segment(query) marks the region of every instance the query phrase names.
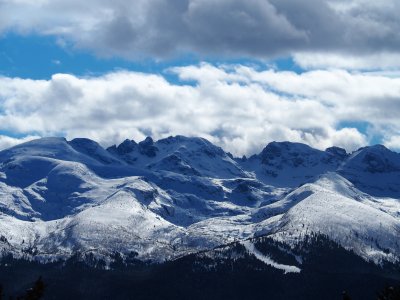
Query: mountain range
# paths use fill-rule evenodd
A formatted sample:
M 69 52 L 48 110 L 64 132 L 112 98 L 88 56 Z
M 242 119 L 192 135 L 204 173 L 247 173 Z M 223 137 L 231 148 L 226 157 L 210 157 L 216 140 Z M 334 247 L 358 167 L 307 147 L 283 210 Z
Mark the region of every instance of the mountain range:
M 399 280 L 400 244 L 400 154 L 392 151 L 381 145 L 368 146 L 349 153 L 335 146 L 322 151 L 300 143 L 282 142 L 270 142 L 260 153 L 247 157 L 237 158 L 202 138 L 176 136 L 154 141 L 149 137 L 138 143 L 130 139 L 106 149 L 93 140 L 79 138 L 68 141 L 63 138 L 43 138 L 18 145 L 0 152 L 0 253 L 3 258 L 43 264 L 75 260 L 85 264 L 101 261 L 105 269 L 110 269 L 117 262 L 127 265 L 161 265 L 201 257 L 206 269 L 222 259 L 233 261 L 248 259 L 266 268 L 287 276 L 304 273 L 311 250 L 305 250 L 312 240 L 327 242 L 321 247 L 327 254 L 329 242 L 363 262 L 385 270 L 385 266 L 390 266 L 390 277 Z

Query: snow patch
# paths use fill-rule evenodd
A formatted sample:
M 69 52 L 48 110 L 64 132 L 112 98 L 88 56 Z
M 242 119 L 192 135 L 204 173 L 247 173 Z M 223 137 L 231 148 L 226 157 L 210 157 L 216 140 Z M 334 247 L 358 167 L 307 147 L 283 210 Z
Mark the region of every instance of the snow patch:
M 241 243 L 246 249 L 249 253 L 253 255 L 259 260 L 268 265 L 280 270 L 283 270 L 285 274 L 290 273 L 300 273 L 301 269 L 295 266 L 281 264 L 274 261 L 269 257 L 263 254 L 255 248 L 255 246 L 251 241 L 247 240 L 246 241 L 242 241 Z

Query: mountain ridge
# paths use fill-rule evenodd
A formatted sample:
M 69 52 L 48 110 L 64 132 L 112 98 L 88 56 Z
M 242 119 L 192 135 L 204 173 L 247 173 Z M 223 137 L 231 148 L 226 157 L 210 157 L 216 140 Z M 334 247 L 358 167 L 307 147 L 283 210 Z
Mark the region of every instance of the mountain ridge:
M 285 142 L 271 142 L 259 153 L 245 159 L 236 158 L 204 139 L 175 136 L 155 141 L 149 137 L 138 143 L 129 139 L 105 149 L 96 142 L 82 138 L 69 141 L 63 138 L 43 138 L 0 151 L 0 250 L 3 255 L 11 254 L 15 257 L 33 259 L 45 262 L 68 258 L 79 252 L 90 253 L 107 261 L 117 252 L 124 257 L 137 252 L 137 260 L 161 262 L 234 242 L 265 235 L 290 246 L 299 242 L 312 233 L 324 234 L 364 259 L 380 263 L 384 261 L 397 262 L 400 257 L 400 245 L 396 241 L 400 234 L 400 194 L 397 187 L 400 182 L 400 155 L 382 146 L 364 147 L 350 154 L 338 147 L 331 147 L 324 151 L 314 149 L 304 144 Z

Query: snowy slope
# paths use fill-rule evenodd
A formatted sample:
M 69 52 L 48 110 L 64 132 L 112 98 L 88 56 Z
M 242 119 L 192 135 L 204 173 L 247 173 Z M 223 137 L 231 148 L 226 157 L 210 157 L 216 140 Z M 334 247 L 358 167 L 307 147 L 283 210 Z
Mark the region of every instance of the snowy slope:
M 335 173 L 328 173 L 314 183 L 307 184 L 292 192 L 298 195 L 308 193 L 307 197 L 297 202 L 285 213 L 279 221 L 281 224 L 273 234 L 274 238 L 287 243 L 296 243 L 312 232 L 326 235 L 346 248 L 365 258 L 379 263 L 383 260 L 397 261 L 400 251 L 400 220 L 399 216 L 400 208 L 400 201 L 388 198 L 374 198 L 357 190 L 352 183 Z
M 336 147 L 321 151 L 296 143 L 269 143 L 262 152 L 247 159 L 237 159 L 204 139 L 176 136 L 154 142 L 150 137 L 139 143 L 129 140 L 105 150 L 96 142 L 86 139 L 67 140 L 60 138 L 46 138 L 26 143 L 0 152 L 0 250 L 3 255 L 11 253 L 16 257 L 49 261 L 68 258 L 74 255 L 84 256 L 90 254 L 109 261 L 117 252 L 124 257 L 133 256 L 141 260 L 164 261 L 229 243 L 267 234 L 289 245 L 295 244 L 312 232 L 324 234 L 366 259 L 378 262 L 385 260 L 396 262 L 400 256 L 400 197 L 398 193 L 400 164 L 399 155 L 381 146 L 366 147 L 350 154 Z M 242 242 L 259 259 L 270 262 L 252 249 L 250 244 Z

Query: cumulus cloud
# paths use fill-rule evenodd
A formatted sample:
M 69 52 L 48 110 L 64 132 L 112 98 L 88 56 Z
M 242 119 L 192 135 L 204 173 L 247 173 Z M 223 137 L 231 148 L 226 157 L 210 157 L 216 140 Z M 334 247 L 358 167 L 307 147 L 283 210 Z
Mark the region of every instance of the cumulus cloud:
M 21 143 L 27 142 L 31 140 L 39 138 L 39 136 L 28 136 L 21 138 L 15 138 L 3 135 L 0 135 L 0 149 L 4 149 L 17 145 Z
M 396 136 L 392 136 L 388 138 L 388 139 L 384 141 L 385 146 L 396 150 L 400 150 L 400 136 L 398 135 Z
M 400 109 L 400 78 L 368 73 L 353 73 L 341 70 L 311 71 L 300 74 L 285 71 L 259 70 L 241 65 L 227 65 L 217 66 L 204 64 L 172 68 L 167 71 L 178 75 L 180 83 L 171 83 L 161 75 L 124 71 L 119 71 L 96 77 L 80 77 L 64 74 L 56 74 L 49 80 L 35 80 L 0 77 L 0 131 L 9 131 L 28 135 L 34 132 L 44 136 L 63 135 L 70 139 L 76 137 L 87 137 L 97 140 L 105 146 L 120 142 L 126 138 L 141 140 L 147 135 L 159 138 L 178 134 L 204 137 L 237 155 L 251 154 L 261 150 L 268 142 L 285 140 L 302 142 L 321 149 L 334 145 L 341 146 L 350 151 L 369 143 L 370 133 L 381 135 L 388 145 L 394 145 L 398 139 L 396 135 L 400 128 L 400 123 L 397 114 Z M 342 126 L 348 122 L 367 122 L 372 129 L 367 132 L 362 132 L 354 126 Z
M 318 69 L 322 68 L 326 69 L 333 68 L 338 68 L 352 70 L 374 70 L 378 69 L 391 70 L 398 70 L 400 67 L 400 53 L 381 52 L 369 54 L 363 54 L 361 53 L 357 55 L 353 54 L 344 55 L 343 53 L 329 53 L 317 52 L 315 53 L 296 53 L 293 55 L 293 59 L 296 64 L 304 69 Z
M 161 58 L 179 55 L 184 52 L 197 54 L 202 57 L 216 55 L 220 56 L 269 58 L 279 56 L 296 55 L 296 60 L 303 66 L 314 66 L 318 63 L 325 65 L 331 62 L 361 68 L 390 67 L 393 62 L 398 65 L 395 59 L 399 56 L 400 42 L 400 20 L 397 14 L 400 9 L 400 2 L 395 0 L 383 0 L 378 2 L 370 0 L 300 0 L 296 1 L 286 0 L 180 0 L 176 1 L 158 0 L 117 0 L 113 1 L 97 0 L 80 1 L 76 0 L 2 0 L 0 4 L 0 32 L 13 31 L 23 33 L 34 33 L 57 36 L 63 45 L 67 40 L 76 46 L 91 49 L 100 55 L 117 55 L 132 59 L 149 56 Z M 382 53 L 391 59 L 370 59 L 379 57 Z M 320 60 L 327 54 L 331 55 L 329 60 Z M 310 53 L 319 55 L 314 62 Z
M 335 119 L 353 122 L 362 122 L 366 121 L 376 126 L 398 126 L 398 121 L 397 112 L 400 111 L 400 77 L 390 77 L 372 73 L 353 73 L 343 70 L 318 70 L 306 72 L 299 74 L 292 72 L 279 72 L 272 70 L 268 70 L 259 72 L 247 67 L 240 67 L 236 70 L 238 74 L 244 74 L 254 82 L 265 85 L 277 92 L 299 97 L 312 99 L 322 104 L 326 107 L 333 108 Z

